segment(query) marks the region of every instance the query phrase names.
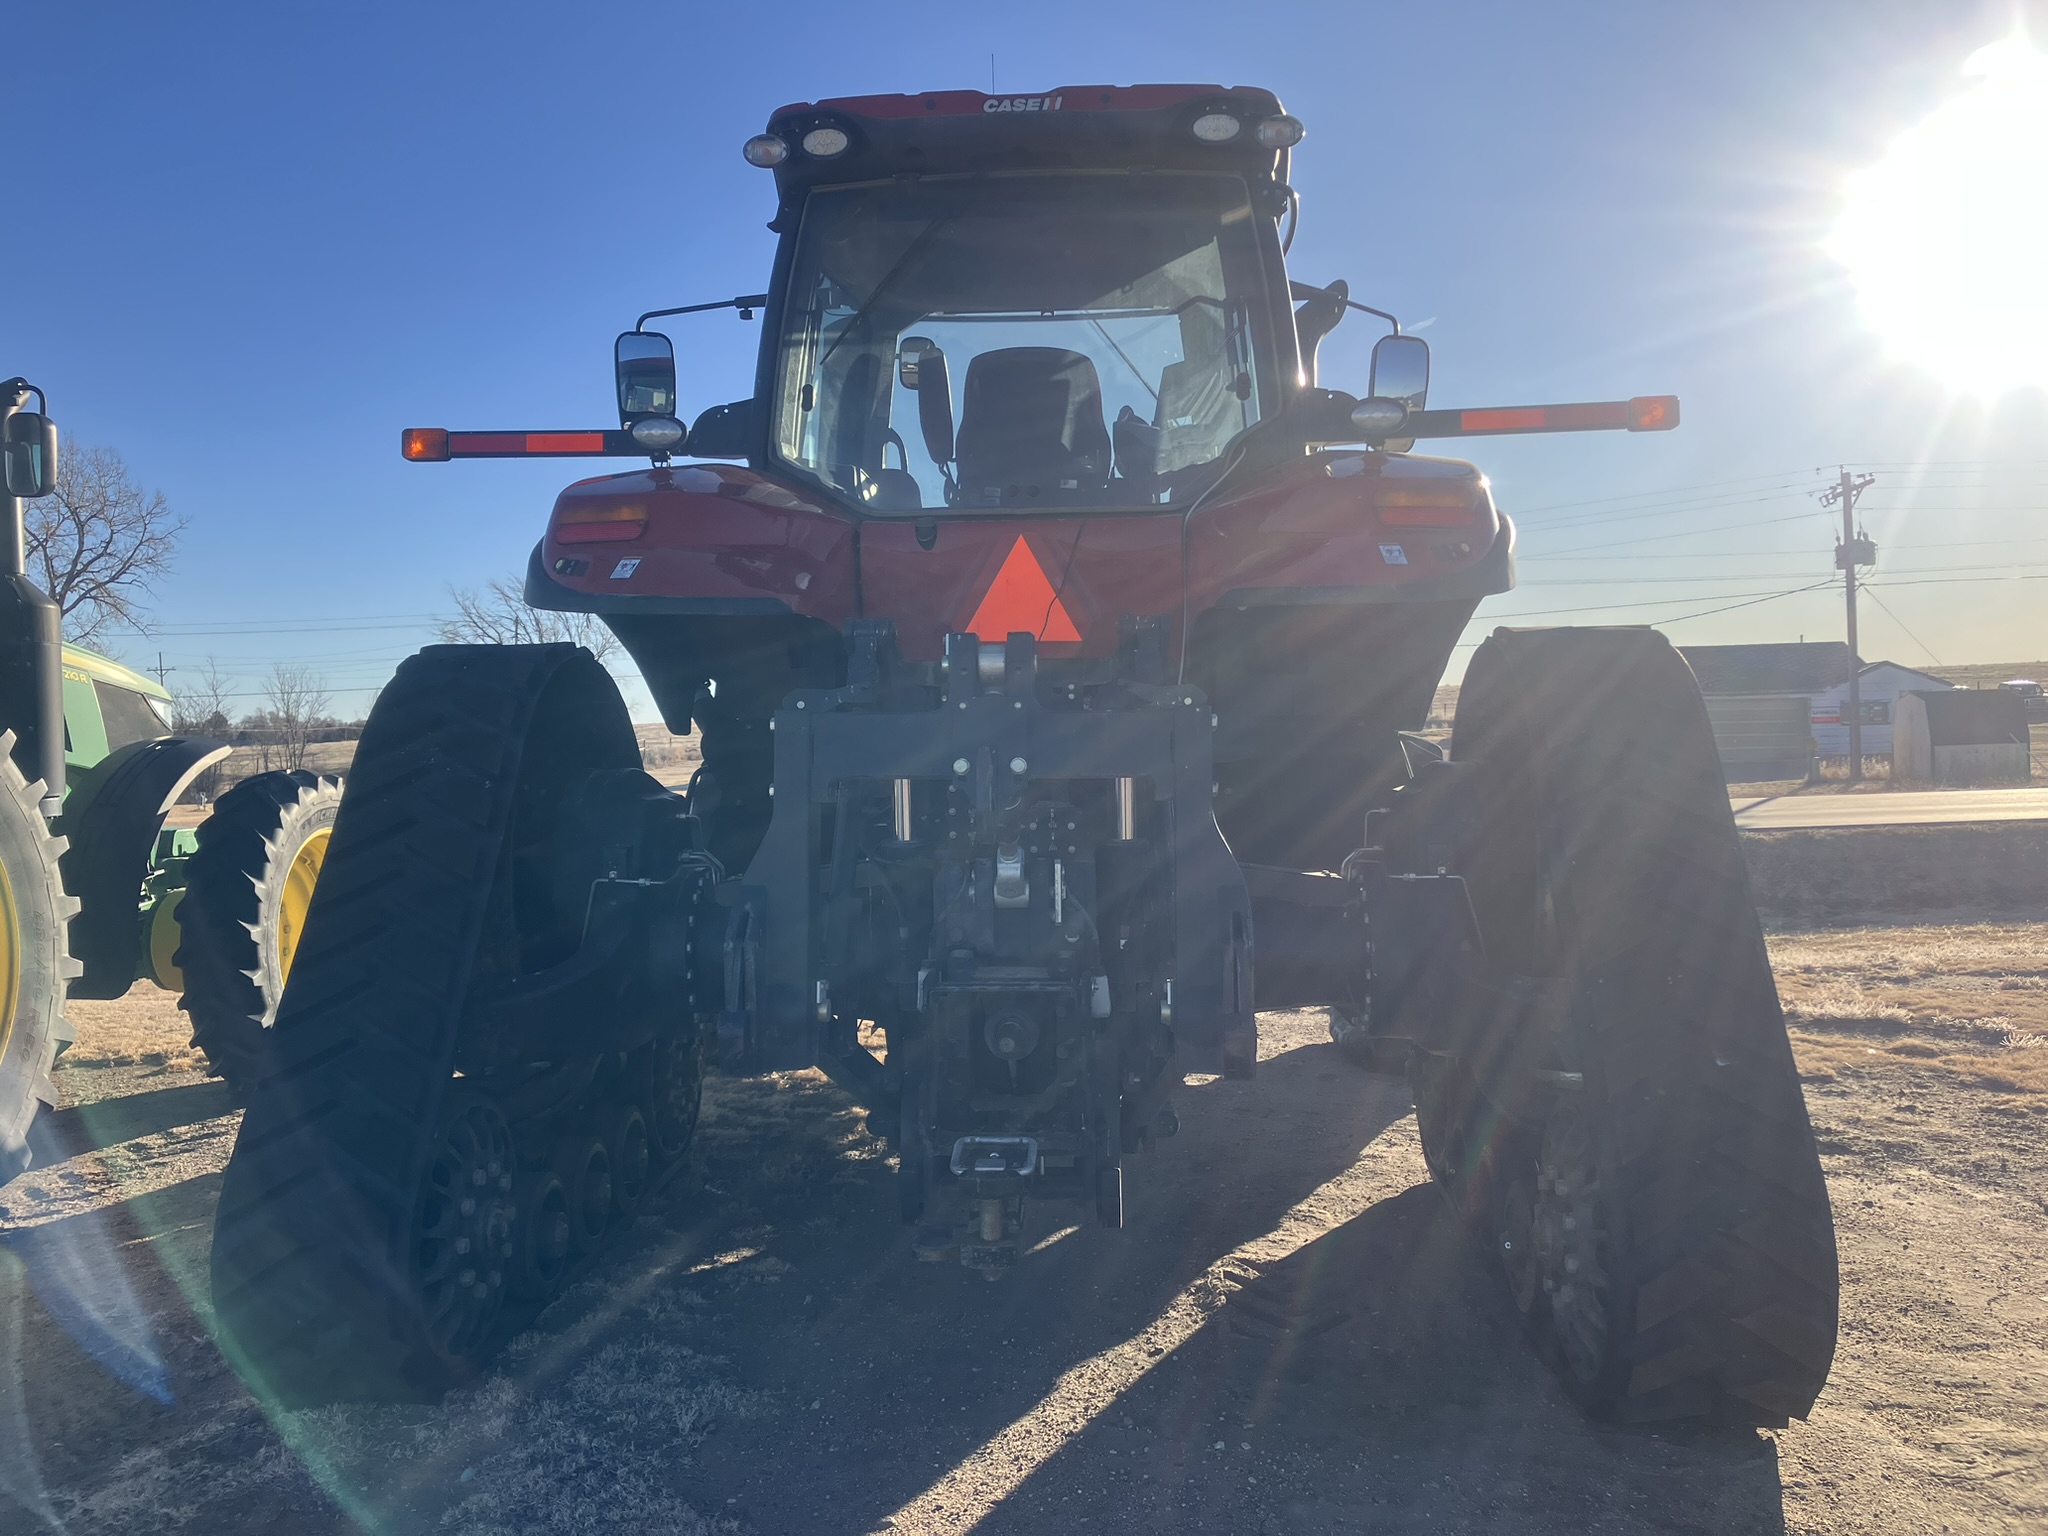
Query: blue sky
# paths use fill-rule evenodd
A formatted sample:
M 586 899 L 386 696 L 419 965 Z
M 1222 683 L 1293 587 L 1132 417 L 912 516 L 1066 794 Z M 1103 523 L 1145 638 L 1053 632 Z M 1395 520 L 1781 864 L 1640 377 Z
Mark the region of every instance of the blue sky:
M 40 181 L 41 219 L 12 233 L 0 367 L 42 383 L 68 436 L 114 447 L 190 521 L 176 570 L 152 604 L 158 631 L 116 645 L 130 661 L 189 669 L 214 656 L 253 693 L 273 658 L 313 665 L 354 709 L 448 607 L 447 590 L 520 569 L 571 464 L 403 465 L 398 428 L 599 426 L 611 422 L 609 341 L 639 310 L 757 289 L 770 259 L 770 184 L 737 151 L 778 104 L 830 95 L 988 85 L 1017 93 L 1095 81 L 1198 80 L 1269 85 L 1309 127 L 1294 173 L 1305 207 L 1291 269 L 1430 325 L 1437 405 L 1680 393 L 1686 422 L 1677 434 L 1485 441 L 1470 448 L 1523 528 L 1523 588 L 1483 608 L 1482 620 L 1657 622 L 1829 578 L 1833 535 L 1809 493 L 1843 461 L 1879 472 L 1864 518 L 1887 551 L 1863 649 L 1912 663 L 2035 659 L 2047 654 L 2048 406 L 2040 390 L 1961 402 L 1917 369 L 1889 361 L 1821 246 L 1850 174 L 1955 88 L 1962 60 L 2015 26 L 2011 5 L 1830 0 L 1688 4 L 1172 4 L 672 6 L 67 4 L 9 14 L 11 169 Z M 747 393 L 757 330 L 728 314 L 675 321 L 687 412 Z M 1680 643 L 1838 636 L 1840 596 L 1825 590 L 1670 625 Z M 1325 382 L 1362 386 L 1372 331 L 1350 323 L 1324 347 Z

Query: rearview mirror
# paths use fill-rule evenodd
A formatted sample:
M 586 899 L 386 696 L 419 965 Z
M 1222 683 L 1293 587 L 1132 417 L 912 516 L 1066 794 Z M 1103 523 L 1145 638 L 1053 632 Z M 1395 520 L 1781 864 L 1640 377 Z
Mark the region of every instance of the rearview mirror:
M 899 347 L 898 362 L 899 382 L 906 391 L 917 392 L 920 387 L 920 365 L 925 352 L 936 349 L 930 339 L 919 336 L 910 336 L 902 339 Z
M 1413 410 L 1423 409 L 1426 403 L 1430 372 L 1430 354 L 1427 342 L 1416 336 L 1396 334 L 1382 337 L 1375 345 L 1371 357 L 1369 396 L 1399 401 Z
M 4 477 L 6 494 L 31 499 L 46 496 L 56 488 L 58 467 L 58 443 L 55 423 L 46 415 L 25 411 L 18 411 L 6 418 L 0 429 L 0 455 L 4 455 Z
M 615 367 L 621 424 L 629 430 L 635 422 L 652 417 L 674 417 L 677 412 L 677 380 L 673 344 L 667 335 L 636 330 L 619 335 L 615 348 Z

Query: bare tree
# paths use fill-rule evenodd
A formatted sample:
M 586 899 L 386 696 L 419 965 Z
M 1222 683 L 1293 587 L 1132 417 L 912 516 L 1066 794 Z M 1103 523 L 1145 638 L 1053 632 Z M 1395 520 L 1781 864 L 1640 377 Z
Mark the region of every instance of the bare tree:
M 585 646 L 601 661 L 618 648 L 615 636 L 595 615 L 535 609 L 524 600 L 521 580 L 513 576 L 493 580 L 481 593 L 474 589 L 449 589 L 457 613 L 438 625 L 439 638 L 448 643 L 523 644 L 565 641 Z
M 232 728 L 229 705 L 234 696 L 233 677 L 221 669 L 216 659 L 209 657 L 203 666 L 194 670 L 192 680 L 176 689 L 174 704 L 174 727 L 180 734 L 225 737 Z
M 324 721 L 331 701 L 321 679 L 307 668 L 276 663 L 272 668 L 266 689 L 270 725 L 283 769 L 294 770 L 303 768 L 314 729 Z M 265 766 L 269 767 L 269 752 L 264 752 Z
M 122 457 L 112 449 L 74 444 L 59 459 L 59 482 L 52 495 L 26 503 L 25 534 L 31 569 L 39 571 L 42 585 L 63 612 L 66 637 L 90 642 L 111 626 L 140 627 L 139 600 L 168 569 L 184 521 L 173 514 L 162 492 L 145 492 L 135 484 Z

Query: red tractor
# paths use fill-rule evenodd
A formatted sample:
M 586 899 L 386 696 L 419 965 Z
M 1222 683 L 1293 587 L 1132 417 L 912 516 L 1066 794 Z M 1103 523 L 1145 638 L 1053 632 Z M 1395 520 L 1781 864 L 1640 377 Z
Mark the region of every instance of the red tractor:
M 1415 439 L 1676 425 L 1675 399 L 1472 410 L 1427 407 L 1428 350 L 1387 314 L 1284 275 L 1298 122 L 1265 90 L 1190 85 L 863 97 L 782 108 L 744 154 L 774 176 L 779 247 L 768 292 L 646 315 L 616 345 L 620 430 L 404 433 L 406 458 L 641 455 L 651 468 L 579 481 L 560 494 L 526 580 L 535 607 L 600 614 L 632 654 L 671 730 L 701 732 L 704 766 L 683 794 L 644 774 L 621 696 L 590 655 L 570 646 L 432 647 L 402 664 L 369 720 L 220 1203 L 212 1276 L 223 1333 L 241 1370 L 282 1400 L 434 1392 L 472 1370 L 687 1150 L 707 1058 L 734 1072 L 821 1067 L 892 1141 L 917 1254 L 999 1275 L 1048 1204 L 1122 1225 L 1128 1160 L 1178 1129 L 1171 1096 L 1185 1073 L 1253 1075 L 1259 1010 L 1326 1006 L 1347 1052 L 1410 1075 L 1429 1169 L 1501 1270 L 1534 1341 L 1591 1411 L 1635 1419 L 1701 1415 L 1767 1424 L 1809 1411 L 1833 1358 L 1838 1288 L 1830 1206 L 1700 695 L 1683 661 L 1649 629 L 1498 630 L 1470 662 L 1448 753 L 1415 732 L 1476 605 L 1513 585 L 1513 530 L 1473 465 L 1409 453 Z M 724 307 L 764 322 L 753 393 L 681 423 L 673 348 L 648 319 Z M 1387 322 L 1363 399 L 1318 384 L 1317 344 L 1354 309 Z

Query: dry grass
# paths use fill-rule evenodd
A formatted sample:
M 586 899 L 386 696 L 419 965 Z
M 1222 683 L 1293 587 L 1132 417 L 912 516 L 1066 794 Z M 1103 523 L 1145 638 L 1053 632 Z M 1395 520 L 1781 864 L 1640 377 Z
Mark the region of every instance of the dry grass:
M 64 1053 L 65 1062 L 74 1066 L 108 1067 L 127 1066 L 159 1066 L 184 1069 L 205 1069 L 205 1055 L 192 1045 L 190 1022 L 178 1006 L 178 995 L 160 989 L 149 981 L 138 981 L 122 999 L 102 1001 L 69 1000 L 64 1011 L 77 1037 Z
M 1938 1066 L 1956 1074 L 1971 1086 L 2011 1095 L 2048 1096 L 2048 923 L 1851 929 L 1775 935 L 1771 941 L 1773 963 L 1801 1067 L 1810 1076 L 1893 1061 Z

